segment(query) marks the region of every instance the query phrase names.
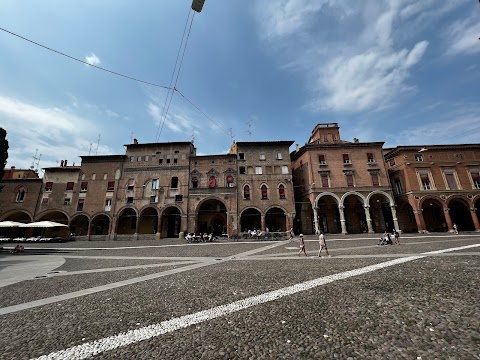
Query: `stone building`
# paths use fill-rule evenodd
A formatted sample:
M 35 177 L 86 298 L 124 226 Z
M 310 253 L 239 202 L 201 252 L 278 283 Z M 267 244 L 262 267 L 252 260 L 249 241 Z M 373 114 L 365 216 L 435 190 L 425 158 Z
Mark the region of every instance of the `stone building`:
M 285 231 L 292 226 L 295 215 L 293 186 L 291 172 L 291 162 L 289 154 L 289 147 L 295 142 L 291 141 L 267 141 L 263 142 L 235 142 L 229 152 L 237 156 L 238 170 L 238 206 L 237 213 L 240 219 L 239 228 L 242 232 L 255 229 L 264 231 L 268 228 L 271 232 Z
M 400 146 L 386 150 L 385 156 L 397 207 L 399 223 L 401 229 L 408 232 L 443 231 L 453 231 L 454 222 L 460 231 L 480 231 L 479 219 L 480 199 L 480 144 L 468 144 L 466 145 L 444 145 Z
M 310 234 L 322 231 L 329 233 L 363 233 L 382 232 L 386 230 L 398 229 L 395 206 L 383 155 L 383 142 L 360 142 L 357 138 L 352 142 L 345 141 L 340 138 L 339 127 L 337 123 L 316 124 L 307 143 L 303 146 L 298 148 L 291 154 L 293 179 L 297 213 L 294 229 L 299 232 Z

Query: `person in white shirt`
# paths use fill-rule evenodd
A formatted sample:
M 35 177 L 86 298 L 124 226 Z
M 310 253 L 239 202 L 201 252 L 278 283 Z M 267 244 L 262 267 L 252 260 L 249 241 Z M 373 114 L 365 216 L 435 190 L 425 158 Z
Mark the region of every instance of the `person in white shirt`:
M 327 256 L 330 256 L 325 239 L 323 232 L 324 231 L 321 231 L 319 237 L 319 243 L 320 249 L 319 247 L 318 257 L 321 257 L 321 253 L 324 248 L 326 251 Z

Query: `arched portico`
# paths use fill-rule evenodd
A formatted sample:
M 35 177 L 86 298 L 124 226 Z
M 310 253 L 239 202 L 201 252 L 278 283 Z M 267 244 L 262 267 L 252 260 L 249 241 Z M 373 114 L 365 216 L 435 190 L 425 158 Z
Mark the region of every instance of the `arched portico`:
M 116 233 L 120 235 L 125 234 L 132 235 L 136 233 L 137 225 L 137 211 L 133 208 L 124 208 L 119 212 L 116 229 L 117 228 Z
M 158 212 L 156 208 L 150 206 L 143 209 L 140 213 L 138 224 L 138 234 L 154 234 L 157 232 L 158 224 Z
M 445 214 L 446 209 L 446 204 L 440 199 L 433 197 L 426 197 L 421 200 L 420 204 L 425 225 L 426 230 L 432 232 L 443 232 L 447 231 L 451 228 L 451 224 L 447 224 L 447 220 Z M 448 221 L 450 218 L 448 215 Z
M 33 217 L 29 212 L 22 210 L 11 210 L 13 211 L 8 211 L 0 217 L 0 221 L 12 221 L 24 223 L 28 223 L 33 222 Z
M 159 232 L 160 232 L 162 238 L 167 237 L 178 237 L 181 230 L 181 211 L 178 207 L 174 206 L 167 206 L 163 211 L 161 215 L 160 228 Z
M 340 210 L 339 205 L 341 200 L 335 194 L 326 192 L 322 194 L 316 198 L 316 205 L 314 209 L 314 218 L 316 215 L 317 223 L 317 227 L 316 232 L 322 231 L 325 233 L 342 233 L 342 224 Z M 315 217 L 314 222 L 315 224 Z M 343 217 L 343 211 L 342 214 Z
M 471 208 L 469 204 L 469 200 L 465 198 L 459 197 L 455 197 L 448 199 L 448 210 L 452 223 L 456 224 L 458 230 L 463 231 L 474 231 L 475 229 Z
M 274 207 L 269 208 L 266 212 L 265 217 L 265 226 L 269 228 L 270 231 L 283 232 L 287 231 L 287 221 L 286 210 L 279 207 Z
M 367 218 L 367 226 L 371 227 L 368 232 L 374 231 L 372 232 L 381 233 L 387 231 L 391 232 L 394 228 L 399 231 L 395 212 L 395 219 L 393 215 L 394 208 L 394 204 L 393 200 L 387 193 L 378 191 L 380 192 L 371 193 L 367 196 L 368 206 L 368 210 L 371 224 L 368 224 L 368 215 Z
M 225 204 L 220 200 L 215 198 L 211 198 L 203 201 L 199 203 L 196 213 L 197 213 L 197 231 L 201 233 L 212 233 L 215 235 L 221 235 L 227 232 L 227 209 Z
M 318 229 L 318 224 L 315 224 L 315 220 L 314 209 L 309 199 L 305 198 L 303 201 L 295 204 L 296 209 L 296 213 L 295 218 L 293 224 L 293 228 L 295 233 L 311 234 L 315 234 L 315 229 Z
M 90 221 L 89 217 L 85 214 L 76 214 L 72 219 L 70 222 L 70 232 L 77 236 L 83 236 L 90 235 L 89 227 L 90 223 Z
M 106 214 L 97 214 L 95 215 L 94 215 L 91 221 L 92 225 L 91 230 L 91 235 L 107 235 L 109 234 L 111 221 L 110 217 Z
M 252 207 L 250 207 L 243 210 L 240 216 L 240 227 L 241 231 L 246 232 L 249 230 L 257 229 L 261 229 L 261 213 L 259 209 Z
M 355 192 L 348 192 L 342 196 L 341 201 L 341 206 L 342 204 L 345 220 L 345 227 L 347 233 L 365 233 L 369 231 L 367 220 L 367 216 L 365 210 L 365 199 L 361 193 Z M 344 230 L 342 227 L 342 233 Z
M 408 201 L 401 200 L 397 200 L 397 213 L 399 225 L 399 229 L 406 233 L 412 232 L 414 233 L 420 231 L 417 222 L 416 223 L 415 211 L 411 205 Z
M 65 225 L 69 225 L 69 219 L 67 215 L 62 211 L 48 211 L 38 215 L 36 221 L 50 221 L 60 223 Z M 34 236 L 39 235 L 46 237 L 68 237 L 68 227 L 53 227 L 51 228 L 36 228 L 32 231 Z

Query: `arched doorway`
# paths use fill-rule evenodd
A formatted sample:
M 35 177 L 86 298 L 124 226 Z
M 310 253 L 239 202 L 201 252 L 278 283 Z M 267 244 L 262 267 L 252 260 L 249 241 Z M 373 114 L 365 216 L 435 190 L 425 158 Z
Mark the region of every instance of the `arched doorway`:
M 395 226 L 393 220 L 390 204 L 390 200 L 384 194 L 380 193 L 375 193 L 370 197 L 369 202 L 369 209 L 370 215 L 372 222 L 372 228 L 375 233 L 382 233 L 386 231 L 391 232 Z
M 210 199 L 205 201 L 198 207 L 197 218 L 197 231 L 201 233 L 212 233 L 215 235 L 221 235 L 227 232 L 227 212 L 226 207 L 221 201 L 214 199 Z
M 125 208 L 120 212 L 117 223 L 117 234 L 136 234 L 137 215 L 136 211 L 132 208 Z
M 83 214 L 81 214 L 76 216 L 71 220 L 70 225 L 70 232 L 77 236 L 83 236 L 88 235 L 88 232 L 89 220 L 87 216 Z
M 427 231 L 434 232 L 443 232 L 448 231 L 448 228 L 446 222 L 442 203 L 435 199 L 429 198 L 424 200 L 422 204 L 423 216 L 426 228 Z
M 466 200 L 458 199 L 452 199 L 448 204 L 449 212 L 452 222 L 456 224 L 459 231 L 474 231 L 475 229 L 472 218 L 470 209 Z
M 269 231 L 279 232 L 283 232 L 287 231 L 287 218 L 285 210 L 278 207 L 274 207 L 269 209 L 266 213 L 265 218 L 265 224 L 269 229 Z
M 413 207 L 406 201 L 397 201 L 398 206 L 397 207 L 397 216 L 400 230 L 405 233 L 418 233 L 418 226 L 416 221 L 415 214 Z
M 158 210 L 152 207 L 148 207 L 142 211 L 140 215 L 139 222 L 139 228 L 138 233 L 141 234 L 154 234 L 157 232 L 158 214 Z
M 177 207 L 171 206 L 165 209 L 162 214 L 161 219 L 161 225 L 160 232 L 162 237 L 178 237 L 180 232 L 181 220 L 181 212 Z
M 344 209 L 344 214 L 346 222 L 346 229 L 348 233 L 363 233 L 368 232 L 368 228 L 366 218 L 363 199 L 356 194 L 350 194 L 345 197 L 343 201 Z
M 298 233 L 309 234 L 315 234 L 314 221 L 314 217 L 313 208 L 311 203 L 307 198 L 303 202 L 295 204 L 296 210 L 296 215 L 294 221 L 294 232 L 300 234 Z
M 95 216 L 92 220 L 92 224 L 91 235 L 108 235 L 110 226 L 110 219 L 107 215 L 103 214 L 102 214 Z
M 242 213 L 240 219 L 240 228 L 243 232 L 247 232 L 248 230 L 259 229 L 261 228 L 261 215 L 260 211 L 254 208 L 246 208 Z
M 325 233 L 341 233 L 341 226 L 340 215 L 338 205 L 338 200 L 331 195 L 322 195 L 318 200 L 317 204 L 317 208 L 318 224 L 319 230 Z

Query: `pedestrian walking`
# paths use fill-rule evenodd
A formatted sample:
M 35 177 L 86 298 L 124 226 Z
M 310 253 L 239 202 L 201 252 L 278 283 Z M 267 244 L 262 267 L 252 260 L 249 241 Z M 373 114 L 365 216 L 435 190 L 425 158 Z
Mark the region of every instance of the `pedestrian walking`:
M 298 254 L 296 255 L 300 255 L 303 252 L 306 257 L 307 255 L 305 248 L 305 245 L 303 237 L 303 234 L 301 234 L 299 235 L 300 239 L 300 249 Z
M 459 233 L 458 230 L 457 226 L 454 222 L 453 227 L 454 233 L 457 234 Z
M 289 231 L 289 239 L 287 240 L 291 241 L 293 240 L 295 233 L 294 235 L 293 227 L 291 227 Z
M 399 232 L 395 229 L 393 229 L 394 239 L 394 244 L 400 245 L 399 236 Z
M 319 237 L 319 243 L 320 249 L 319 247 L 318 257 L 321 257 L 321 253 L 324 248 L 325 250 L 327 255 L 330 256 L 325 239 L 323 231 L 321 231 Z

